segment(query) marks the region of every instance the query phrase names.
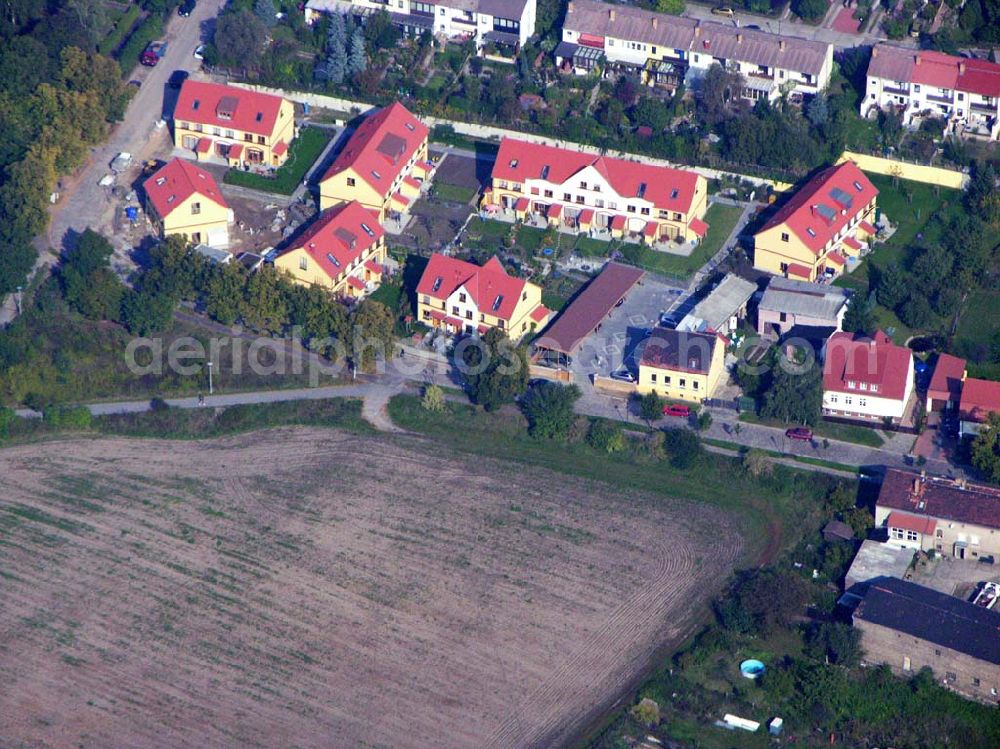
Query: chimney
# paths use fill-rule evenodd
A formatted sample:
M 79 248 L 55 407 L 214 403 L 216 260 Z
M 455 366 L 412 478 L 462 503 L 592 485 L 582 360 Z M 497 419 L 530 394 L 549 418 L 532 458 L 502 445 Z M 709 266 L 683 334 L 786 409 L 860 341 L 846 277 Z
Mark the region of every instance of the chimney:
M 572 0 L 570 0 L 567 4 L 567 12 L 572 12 L 574 7 L 574 4 Z
M 915 65 L 920 65 L 921 63 L 921 59 L 920 55 L 915 55 Z
M 922 481 L 926 480 L 926 471 L 927 470 L 923 469 L 920 472 L 920 477 Z
M 743 37 L 742 33 L 737 33 L 736 38 L 738 43 L 742 43 Z
M 786 47 L 786 43 L 784 39 L 779 39 L 779 50 L 784 51 Z
M 694 30 L 694 34 L 695 38 L 696 38 L 700 37 L 701 33 L 701 28 L 699 24 L 698 26 L 696 26 Z
M 878 47 L 873 48 L 871 55 L 873 59 L 874 58 L 878 56 L 879 51 Z
M 658 19 L 655 17 L 653 17 L 651 22 L 652 24 L 653 29 L 657 29 L 658 25 Z
M 920 485 L 920 481 L 918 478 L 914 478 L 912 488 L 912 493 L 916 495 L 919 491 Z
M 610 21 L 614 21 L 616 16 L 615 10 L 612 8 L 613 9 L 609 9 L 609 19 Z
M 966 70 L 966 65 L 964 62 L 960 62 L 959 65 L 959 71 L 960 75 L 964 75 Z

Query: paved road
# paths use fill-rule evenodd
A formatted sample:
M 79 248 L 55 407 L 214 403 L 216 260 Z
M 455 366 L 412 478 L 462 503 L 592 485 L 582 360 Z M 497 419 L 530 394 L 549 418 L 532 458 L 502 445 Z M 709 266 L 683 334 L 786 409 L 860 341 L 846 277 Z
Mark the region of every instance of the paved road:
M 127 109 L 124 120 L 116 125 L 105 144 L 94 148 L 87 163 L 73 176 L 62 180 L 61 200 L 50 210 L 50 225 L 47 232 L 36 240 L 40 255 L 34 272 L 46 272 L 56 259 L 48 249 L 62 250 L 66 239 L 90 226 L 99 226 L 109 221 L 114 207 L 107 190 L 98 186 L 98 181 L 110 172 L 109 163 L 120 152 L 130 152 L 139 160 L 152 148 L 168 137 L 167 127 L 156 128 L 156 123 L 162 118 L 167 79 L 175 69 L 194 71 L 200 64 L 193 56 L 193 51 L 206 35 L 208 27 L 224 4 L 226 0 L 201 0 L 190 18 L 182 18 L 173 13 L 164 38 L 169 42 L 166 57 L 154 68 L 136 67 L 130 78 L 142 81 L 142 85 Z M 8 323 L 16 315 L 16 302 L 10 294 L 0 306 L 0 326 Z

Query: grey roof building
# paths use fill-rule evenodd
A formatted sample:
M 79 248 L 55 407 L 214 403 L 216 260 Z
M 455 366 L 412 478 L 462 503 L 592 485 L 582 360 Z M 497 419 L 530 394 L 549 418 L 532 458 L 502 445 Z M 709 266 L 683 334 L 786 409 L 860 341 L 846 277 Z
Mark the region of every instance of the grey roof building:
M 728 274 L 706 297 L 699 301 L 678 325 L 677 330 L 700 332 L 710 330 L 727 334 L 738 325 L 738 321 L 745 316 L 747 303 L 757 289 L 756 284 L 733 274 Z
M 757 331 L 763 336 L 781 337 L 796 327 L 804 330 L 813 329 L 820 330 L 824 329 L 841 330 L 843 320 L 851 294 L 850 290 L 832 286 L 784 278 L 776 277 L 771 279 L 758 305 Z
M 915 553 L 914 549 L 905 549 L 871 540 L 865 540 L 858 551 L 845 577 L 844 588 L 849 594 L 858 595 L 866 588 L 869 581 L 879 578 L 902 578 L 913 561 Z

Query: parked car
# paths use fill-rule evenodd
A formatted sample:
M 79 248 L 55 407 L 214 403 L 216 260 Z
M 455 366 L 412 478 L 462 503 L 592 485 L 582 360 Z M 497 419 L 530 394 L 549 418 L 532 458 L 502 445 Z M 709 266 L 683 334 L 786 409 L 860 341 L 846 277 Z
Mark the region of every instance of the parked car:
M 158 64 L 159 60 L 165 56 L 168 45 L 166 42 L 158 41 L 153 41 L 147 46 L 142 53 L 140 59 L 141 64 L 145 66 L 152 67 Z
M 196 0 L 186 0 L 178 7 L 178 15 L 184 17 L 189 17 L 196 8 Z
M 732 7 L 726 6 L 720 6 L 712 9 L 711 12 L 714 15 L 722 16 L 732 18 L 735 16 L 735 12 Z
M 797 427 L 786 430 L 785 435 L 788 438 L 792 440 L 807 441 L 811 441 L 813 438 L 813 434 L 812 430 L 806 427 Z
M 179 89 L 188 78 L 190 74 L 186 71 L 180 70 L 173 71 L 168 80 L 169 87 L 173 89 Z
M 193 55 L 196 60 L 203 61 L 204 59 L 204 53 L 206 48 L 206 44 L 199 44 L 195 49 Z
M 669 404 L 663 407 L 663 414 L 666 416 L 688 418 L 692 414 L 689 406 L 677 404 Z
M 610 373 L 610 377 L 613 379 L 629 382 L 635 382 L 635 376 L 627 368 L 623 368 Z

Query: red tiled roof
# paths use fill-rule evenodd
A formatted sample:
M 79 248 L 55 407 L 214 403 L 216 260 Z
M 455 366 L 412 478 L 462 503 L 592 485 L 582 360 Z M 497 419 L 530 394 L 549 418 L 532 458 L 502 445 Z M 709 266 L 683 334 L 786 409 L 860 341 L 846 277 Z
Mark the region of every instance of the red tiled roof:
M 1000 530 L 1000 488 L 970 483 L 961 484 L 951 479 L 930 477 L 922 478 L 917 474 L 897 469 L 887 469 L 877 501 L 877 506 L 903 511 L 913 515 L 930 517 L 939 520 L 969 523 Z
M 535 322 L 539 322 L 552 313 L 548 308 L 543 305 L 539 305 L 530 313 L 530 316 Z
M 966 360 L 947 354 L 940 354 L 935 364 L 934 371 L 928 389 L 927 396 L 932 399 L 959 401 L 962 393 L 962 382 L 966 367 Z
M 827 255 L 827 259 L 837 265 L 844 265 L 846 261 L 843 256 L 836 252 L 831 252 Z
M 243 131 L 261 135 L 269 135 L 273 132 L 284 100 L 280 97 L 214 83 L 196 81 L 188 79 L 182 85 L 174 112 L 174 120 L 195 122 L 236 131 Z
M 413 188 L 420 189 L 422 184 L 418 180 L 413 177 L 409 175 L 403 178 L 403 183 Z
M 845 332 L 837 332 L 827 340 L 824 367 L 824 390 L 898 400 L 904 399 L 911 375 L 912 353 L 908 348 L 896 345 L 880 330 L 871 338 Z M 860 383 L 867 384 L 867 390 L 860 389 Z M 853 382 L 855 387 L 849 387 L 848 382 Z M 877 387 L 876 392 L 871 390 L 872 385 Z
M 447 316 L 443 311 L 437 310 L 430 310 L 430 316 L 434 319 L 443 322 L 446 320 Z
M 937 522 L 934 518 L 922 517 L 894 511 L 888 516 L 886 524 L 888 528 L 897 528 L 914 531 L 923 535 L 932 535 L 936 527 Z
M 990 413 L 1000 413 L 1000 382 L 990 381 L 974 378 L 967 378 L 962 385 L 960 404 L 960 417 L 965 421 L 985 422 Z
M 692 231 L 699 237 L 705 237 L 709 227 L 707 223 L 701 219 L 697 218 L 692 218 L 689 225 Z
M 803 265 L 796 263 L 790 263 L 787 268 L 787 272 L 789 276 L 797 276 L 809 280 L 811 272 L 809 268 Z
M 624 200 L 637 199 L 641 191 L 644 199 L 660 209 L 688 213 L 694 200 L 698 177 L 695 172 L 651 165 L 533 143 L 512 138 L 503 138 L 492 173 L 493 178 L 524 184 L 528 180 L 541 179 L 544 171 L 546 181 L 558 185 L 565 184 L 583 170 L 592 166 Z M 578 188 L 574 178 L 573 189 Z
M 364 267 L 370 271 L 377 274 L 381 274 L 383 269 L 381 265 L 372 259 L 368 259 L 364 264 Z
M 212 142 L 211 138 L 207 137 L 200 137 L 196 145 L 196 151 L 200 153 L 207 153 L 211 152 Z
M 859 222 L 858 227 L 868 234 L 871 235 L 875 235 L 877 232 L 876 228 L 873 225 L 866 221 L 863 220 Z
M 911 50 L 888 44 L 879 44 L 874 48 L 868 72 L 869 76 L 894 81 L 924 84 L 942 88 L 968 92 L 993 97 L 1000 96 L 1000 64 L 978 59 L 968 59 L 929 50 Z
M 352 169 L 382 195 L 387 194 L 395 180 L 413 155 L 428 136 L 429 129 L 403 106 L 397 102 L 366 118 L 358 127 L 324 176 L 322 182 L 347 169 Z
M 710 370 L 715 346 L 726 339 L 713 332 L 692 332 L 658 327 L 654 329 L 650 337 L 646 339 L 641 358 L 641 365 L 662 369 L 699 374 L 707 374 Z
M 481 312 L 509 321 L 520 299 L 525 284 L 524 280 L 508 275 L 498 258 L 493 257 L 482 267 L 457 259 L 434 253 L 431 257 L 417 286 L 417 295 L 426 295 L 438 300 L 445 300 L 462 286 Z
M 856 251 L 863 249 L 861 243 L 853 237 L 847 235 L 843 241 L 845 245 Z
M 288 145 L 283 141 L 279 141 L 275 146 L 273 150 L 274 154 L 279 156 L 285 153 L 288 149 Z
M 346 270 L 350 264 L 383 237 L 383 230 L 367 209 L 355 201 L 339 204 L 324 211 L 282 254 L 301 248 L 333 279 Z
M 180 158 L 174 158 L 144 182 L 143 187 L 159 216 L 164 218 L 192 195 L 197 194 L 227 209 L 227 204 L 211 174 L 192 163 Z
M 411 201 L 399 191 L 392 195 L 392 199 L 400 204 L 405 207 L 409 205 Z
M 821 170 L 796 192 L 771 218 L 758 233 L 784 225 L 818 256 L 827 243 L 865 208 L 879 192 L 854 162 L 847 161 L 842 164 Z
M 598 276 L 592 280 L 535 342 L 535 347 L 572 355 L 583 341 L 644 275 L 643 271 L 634 267 L 610 261 Z

